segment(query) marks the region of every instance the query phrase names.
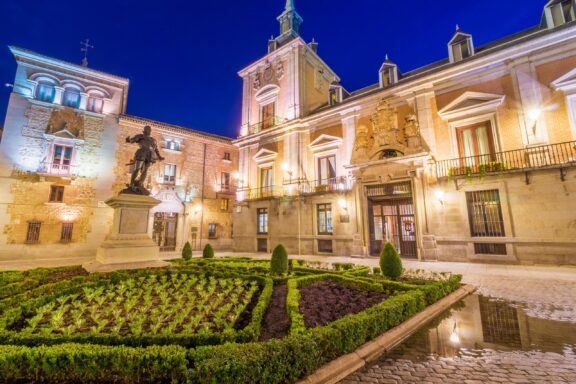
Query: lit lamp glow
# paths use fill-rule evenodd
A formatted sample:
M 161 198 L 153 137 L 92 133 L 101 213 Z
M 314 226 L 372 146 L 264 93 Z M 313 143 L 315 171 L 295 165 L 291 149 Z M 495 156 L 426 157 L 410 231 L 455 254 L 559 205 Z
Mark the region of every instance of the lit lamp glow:
M 233 179 L 239 180 L 240 178 L 240 173 L 238 172 L 234 172 L 233 177 L 235 178 Z
M 435 193 L 435 195 L 438 200 L 442 206 L 444 206 L 445 192 L 441 190 L 437 190 Z
M 534 108 L 530 110 L 529 109 L 528 114 L 527 114 L 530 120 L 535 121 L 539 120 L 542 114 L 542 110 L 539 108 Z
M 345 199 L 339 199 L 338 202 L 339 207 L 342 209 L 346 210 L 347 208 L 347 203 Z
M 201 212 L 202 210 L 202 206 L 199 204 L 197 204 L 194 208 L 194 213 L 197 214 Z
M 449 339 L 451 343 L 456 344 L 460 344 L 460 338 L 458 334 L 457 324 L 455 321 L 454 326 L 454 327 L 451 334 L 450 335 Z

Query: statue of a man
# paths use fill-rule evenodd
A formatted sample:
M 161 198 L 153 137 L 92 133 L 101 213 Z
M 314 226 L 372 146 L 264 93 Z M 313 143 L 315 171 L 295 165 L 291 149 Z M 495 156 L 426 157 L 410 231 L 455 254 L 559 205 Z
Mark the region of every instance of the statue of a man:
M 147 176 L 149 167 L 157 161 L 162 161 L 165 159 L 160 155 L 156 140 L 151 135 L 151 126 L 144 126 L 143 133 L 135 136 L 126 138 L 126 143 L 137 143 L 139 147 L 135 154 L 134 160 L 135 162 L 128 191 L 137 194 L 149 194 L 149 193 L 144 186 Z

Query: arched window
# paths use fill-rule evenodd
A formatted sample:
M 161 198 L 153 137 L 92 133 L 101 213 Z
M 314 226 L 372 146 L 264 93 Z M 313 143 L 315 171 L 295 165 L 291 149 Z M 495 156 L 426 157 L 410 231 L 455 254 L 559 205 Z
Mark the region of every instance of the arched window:
M 88 97 L 87 110 L 91 112 L 100 113 L 103 111 L 104 99 L 101 95 L 93 93 L 90 93 Z
M 63 105 L 66 106 L 74 108 L 79 108 L 81 99 L 80 92 L 78 89 L 70 87 L 69 87 L 65 89 L 63 101 Z
M 55 93 L 55 89 L 54 84 L 51 83 L 47 81 L 42 81 L 38 83 L 36 94 L 36 99 L 42 101 L 51 103 L 54 101 Z

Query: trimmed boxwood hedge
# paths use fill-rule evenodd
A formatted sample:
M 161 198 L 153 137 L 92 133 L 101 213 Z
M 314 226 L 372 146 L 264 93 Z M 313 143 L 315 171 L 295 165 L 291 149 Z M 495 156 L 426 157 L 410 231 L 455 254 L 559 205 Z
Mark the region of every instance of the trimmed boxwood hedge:
M 67 343 L 47 346 L 0 345 L 0 377 L 7 381 L 65 382 L 113 382 L 136 383 L 186 382 L 191 383 L 258 383 L 267 384 L 295 382 L 331 360 L 353 351 L 363 344 L 406 320 L 459 287 L 461 276 L 453 276 L 445 280 L 423 285 L 412 285 L 366 277 L 362 267 L 345 272 L 321 271 L 295 266 L 294 273 L 301 273 L 303 277 L 289 279 L 288 306 L 293 323 L 290 335 L 283 339 L 259 343 L 250 341 L 260 334 L 260 324 L 273 290 L 271 278 L 262 277 L 268 274 L 267 263 L 216 259 L 202 262 L 178 263 L 176 268 L 164 273 L 202 273 L 207 276 L 253 278 L 263 282 L 263 289 L 249 326 L 245 329 L 247 337 L 236 343 L 197 347 L 190 349 L 177 345 L 138 347 Z M 354 287 L 382 292 L 394 292 L 393 296 L 377 305 L 357 314 L 346 316 L 323 327 L 305 330 L 298 317 L 298 288 L 325 279 L 331 279 Z M 26 310 L 28 305 L 36 300 L 43 300 L 45 294 L 56 297 L 88 284 L 100 285 L 141 274 L 159 273 L 148 271 L 141 271 L 102 275 L 92 275 L 43 286 L 1 301 L 0 307 L 8 311 L 15 305 L 21 310 Z

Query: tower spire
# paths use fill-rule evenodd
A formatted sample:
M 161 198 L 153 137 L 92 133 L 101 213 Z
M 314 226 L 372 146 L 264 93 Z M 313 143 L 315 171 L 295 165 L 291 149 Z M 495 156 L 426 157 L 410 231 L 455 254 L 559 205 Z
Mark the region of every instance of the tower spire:
M 285 10 L 277 19 L 280 24 L 280 36 L 275 40 L 280 44 L 284 43 L 284 42 L 300 35 L 300 28 L 303 21 L 302 17 L 297 13 L 294 3 L 294 0 L 286 0 Z

